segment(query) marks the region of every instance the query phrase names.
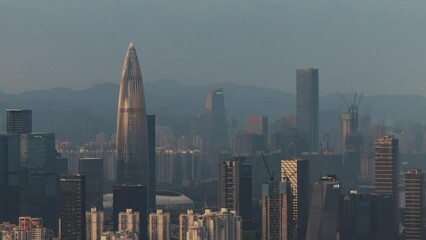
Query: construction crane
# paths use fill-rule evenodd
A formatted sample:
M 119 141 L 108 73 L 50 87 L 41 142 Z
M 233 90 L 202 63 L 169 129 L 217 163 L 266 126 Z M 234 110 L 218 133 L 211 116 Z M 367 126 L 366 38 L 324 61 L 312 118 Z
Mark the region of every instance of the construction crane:
M 265 166 L 268 174 L 270 178 L 270 181 L 274 181 L 274 173 L 273 171 L 271 172 L 266 160 L 264 156 L 263 152 L 261 152 L 261 156 Z

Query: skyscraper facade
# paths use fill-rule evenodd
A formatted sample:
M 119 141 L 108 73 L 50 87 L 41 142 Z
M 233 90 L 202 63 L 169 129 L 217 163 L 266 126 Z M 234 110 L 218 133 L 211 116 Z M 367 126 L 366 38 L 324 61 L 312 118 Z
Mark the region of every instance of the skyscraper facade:
M 119 185 L 113 187 L 113 215 L 112 217 L 115 231 L 119 230 L 119 212 L 126 212 L 127 209 L 132 209 L 133 212 L 138 212 L 140 215 L 139 227 L 140 233 L 140 239 L 147 239 L 147 222 L 148 218 L 147 211 L 147 187 L 140 185 Z
M 226 119 L 225 109 L 224 94 L 223 89 L 217 89 L 207 93 L 205 97 L 205 108 L 206 126 L 205 130 L 207 131 L 206 134 L 205 139 L 208 149 L 227 148 L 229 145 L 227 126 Z
M 0 135 L 0 189 L 4 189 L 4 193 L 0 195 L 0 222 L 7 221 L 8 219 L 8 194 L 6 194 L 8 191 L 9 186 L 8 181 L 8 140 L 7 135 Z
M 156 174 L 149 171 L 148 139 L 146 110 L 142 76 L 138 58 L 134 45 L 130 43 L 126 54 L 122 70 L 118 102 L 117 121 L 116 139 L 117 169 L 117 182 L 120 184 L 142 184 L 149 187 L 150 174 Z
M 372 193 L 370 197 L 371 197 L 371 228 L 373 237 L 372 239 L 377 240 L 381 240 L 398 239 L 395 236 L 395 232 L 393 229 L 394 225 L 393 212 L 393 196 L 388 194 L 384 194 Z
M 319 152 L 319 79 L 318 81 L 319 73 L 319 69 L 307 68 L 305 69 L 297 69 L 297 128 L 299 139 L 299 152 Z
M 338 211 L 340 192 L 340 183 L 336 181 L 335 177 L 328 176 L 323 178 L 318 182 L 314 183 L 312 189 L 312 198 L 309 217 L 306 240 L 326 240 L 337 239 L 337 223 Z
M 399 153 L 398 148 L 399 144 L 398 139 L 391 135 L 386 135 L 380 139 L 375 142 L 375 192 L 382 195 L 387 195 L 391 196 L 393 203 L 392 212 L 392 216 L 393 226 L 391 227 L 395 237 L 399 236 L 399 193 L 398 189 L 399 181 Z
M 6 110 L 7 114 L 7 132 L 10 133 L 31 133 L 32 131 L 32 110 L 26 109 L 8 109 Z
M 262 185 L 262 240 L 293 240 L 292 199 L 290 185 L 288 181 L 284 181 L 280 182 L 276 181 L 271 181 Z
M 300 159 L 291 159 L 287 160 L 281 160 L 281 181 L 289 181 L 293 198 L 292 201 L 293 208 L 292 213 L 294 232 L 293 236 L 297 239 L 305 239 L 307 227 L 309 212 L 309 190 L 310 186 L 309 173 L 309 161 Z
M 410 170 L 405 173 L 405 240 L 416 240 L 425 239 L 425 218 L 424 209 L 425 205 L 424 186 L 424 176 L 421 170 L 418 169 L 414 170 Z
M 7 213 L 0 214 L 0 220 L 12 222 L 16 220 L 20 215 L 20 156 L 20 134 L 10 133 L 2 133 L 0 136 L 0 164 L 1 166 L 0 181 L 2 185 L 1 189 L 7 189 L 7 194 L 4 194 L 4 196 L 0 196 L 0 201 L 4 201 L 4 206 L 3 211 L 6 209 Z M 7 188 L 2 187 L 6 185 L 7 183 Z
M 149 182 L 148 191 L 148 207 L 151 211 L 152 210 L 156 209 L 156 174 L 156 119 L 155 115 L 147 115 L 147 121 L 148 143 L 148 148 L 149 170 L 149 179 L 148 184 Z
M 359 193 L 355 190 L 351 190 L 349 194 L 341 195 L 340 198 L 338 224 L 338 232 L 340 240 L 356 240 L 360 239 L 365 240 L 373 240 L 371 228 L 372 223 L 371 220 L 371 198 L 369 194 Z
M 62 240 L 86 240 L 86 233 L 85 198 L 85 177 L 82 175 L 66 175 L 60 177 L 60 200 L 61 204 L 60 219 L 60 227 L 61 231 L 60 234 Z
M 235 212 L 243 218 L 243 228 L 248 230 L 251 229 L 252 217 L 252 164 L 246 161 L 245 157 L 240 157 L 225 161 L 219 163 L 218 195 L 218 204 L 220 208 L 227 208 Z
M 20 134 L 20 215 L 39 216 L 43 218 L 47 227 L 55 229 L 57 225 L 57 200 L 58 194 L 57 195 L 58 186 L 55 165 L 56 156 L 55 141 L 55 134 L 51 133 L 31 133 L 29 134 Z
M 79 174 L 85 175 L 86 185 L 86 210 L 90 210 L 93 206 L 97 209 L 102 210 L 103 208 L 103 158 L 80 158 L 79 161 Z

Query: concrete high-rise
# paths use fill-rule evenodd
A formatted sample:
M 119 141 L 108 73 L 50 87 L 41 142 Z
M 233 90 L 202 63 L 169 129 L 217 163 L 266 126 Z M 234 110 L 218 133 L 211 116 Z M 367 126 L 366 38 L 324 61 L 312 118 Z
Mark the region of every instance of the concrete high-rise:
M 6 109 L 7 115 L 7 132 L 10 133 L 31 133 L 32 131 L 32 110 L 26 109 Z
M 297 128 L 299 139 L 298 152 L 319 152 L 319 82 L 318 78 L 319 76 L 319 69 L 307 68 L 305 69 L 297 69 Z
M 247 162 L 243 156 L 226 161 L 220 162 L 218 172 L 218 202 L 219 208 L 226 208 L 237 213 L 243 220 L 243 228 L 250 231 L 252 223 L 252 201 L 251 203 L 252 195 L 252 163 Z
M 181 213 L 179 216 L 179 240 L 188 240 L 187 233 L 190 227 L 191 228 L 197 220 L 198 219 L 198 215 L 193 213 L 195 212 L 192 210 L 187 210 L 187 212 L 185 213 Z
M 86 211 L 94 207 L 100 210 L 104 209 L 103 208 L 103 158 L 80 158 L 79 161 L 79 174 L 85 175 L 86 181 Z
M 104 222 L 104 212 L 102 211 L 98 211 L 95 207 L 90 209 L 91 210 L 86 212 L 86 240 L 100 240 L 103 232 Z
M 425 218 L 424 209 L 425 205 L 424 186 L 424 176 L 421 170 L 418 169 L 414 170 L 410 170 L 405 173 L 405 240 L 418 240 L 425 239 Z
M 262 185 L 262 240 L 293 240 L 293 233 L 292 204 L 292 200 L 290 184 L 288 181 L 284 181 L 280 182 L 276 181 L 271 181 Z
M 149 229 L 148 233 L 149 237 L 148 239 L 153 240 L 169 240 L 170 238 L 170 213 L 164 212 L 162 210 L 158 210 L 154 213 L 150 213 L 149 216 Z
M 118 215 L 118 231 L 124 231 L 136 233 L 140 236 L 140 214 L 139 212 L 135 212 L 131 209 L 126 209 L 126 211 L 124 212 L 120 212 Z
M 293 208 L 292 213 L 293 223 L 292 223 L 294 231 L 293 236 L 297 239 L 305 239 L 307 228 L 309 212 L 309 190 L 310 186 L 309 173 L 309 161 L 305 160 L 297 159 L 291 159 L 287 160 L 281 160 L 281 181 L 289 181 L 293 198 L 292 201 Z
M 337 223 L 338 211 L 340 192 L 340 184 L 336 181 L 335 177 L 328 176 L 323 178 L 318 182 L 314 183 L 312 189 L 312 198 L 309 217 L 306 240 L 326 240 L 337 239 Z
M 399 181 L 399 153 L 398 149 L 399 145 L 398 139 L 391 135 L 386 135 L 380 139 L 375 142 L 375 192 L 382 195 L 387 195 L 391 196 L 393 202 L 392 211 L 392 219 L 393 223 L 391 229 L 395 238 L 399 236 L 399 193 L 398 189 Z
M 134 45 L 130 42 L 124 61 L 121 77 L 118 104 L 116 137 L 117 171 L 117 180 L 118 184 L 141 184 L 149 187 L 150 174 L 155 174 L 155 172 L 149 172 L 149 165 L 148 140 L 147 120 L 142 76 L 138 58 Z
M 60 230 L 61 228 L 60 237 L 63 240 L 86 240 L 86 234 L 85 197 L 85 177 L 82 175 L 66 175 L 60 177 L 60 200 L 61 204 L 60 219 Z

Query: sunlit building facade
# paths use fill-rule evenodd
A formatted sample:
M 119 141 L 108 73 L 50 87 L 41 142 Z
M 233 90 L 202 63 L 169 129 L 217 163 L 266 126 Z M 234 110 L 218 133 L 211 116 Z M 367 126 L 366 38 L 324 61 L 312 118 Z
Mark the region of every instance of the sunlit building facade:
M 293 236 L 297 239 L 305 239 L 307 227 L 308 218 L 309 214 L 308 210 L 309 202 L 309 161 L 300 159 L 291 159 L 287 160 L 281 160 L 281 181 L 289 181 L 291 189 L 292 194 L 292 198 L 293 211 L 292 213 L 293 223 L 292 223 L 294 231 Z
M 375 192 L 381 195 L 387 195 L 391 197 L 393 202 L 392 211 L 392 228 L 393 236 L 396 237 L 399 235 L 399 192 L 398 188 L 399 182 L 399 141 L 394 136 L 390 135 L 386 135 L 380 139 L 375 142 Z
M 120 184 L 138 184 L 149 185 L 149 173 L 148 146 L 147 119 L 144 93 L 142 76 L 138 58 L 134 45 L 130 42 L 124 61 L 121 78 L 118 103 L 117 122 L 116 139 L 117 161 L 117 182 Z

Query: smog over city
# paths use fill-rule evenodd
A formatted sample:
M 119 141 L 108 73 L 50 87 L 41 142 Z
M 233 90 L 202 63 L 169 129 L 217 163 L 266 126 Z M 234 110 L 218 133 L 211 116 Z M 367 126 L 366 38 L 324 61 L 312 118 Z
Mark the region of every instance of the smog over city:
M 0 0 L 0 240 L 113 240 L 117 239 L 184 240 L 426 240 L 424 177 L 422 169 L 426 167 L 426 22 L 426 1 L 377 0 L 373 1 L 339 0 L 129 0 L 57 1 Z

